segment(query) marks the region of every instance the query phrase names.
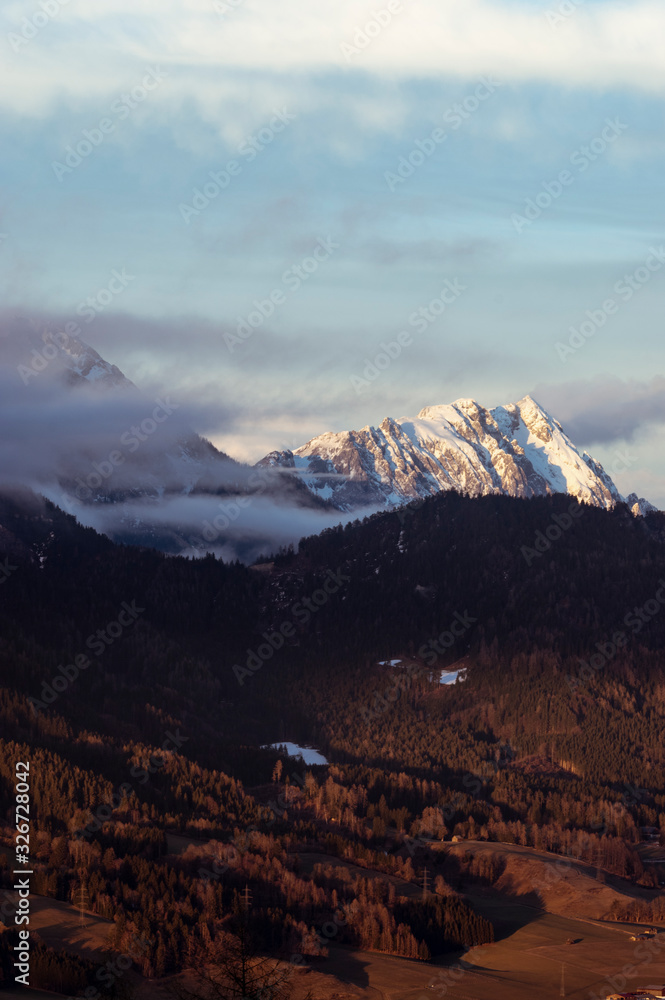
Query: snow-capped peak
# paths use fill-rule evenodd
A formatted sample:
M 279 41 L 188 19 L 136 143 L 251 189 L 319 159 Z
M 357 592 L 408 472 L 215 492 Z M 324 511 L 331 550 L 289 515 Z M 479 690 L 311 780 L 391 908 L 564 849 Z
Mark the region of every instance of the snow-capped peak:
M 608 508 L 622 499 L 612 480 L 595 460 L 579 451 L 557 422 L 529 394 L 517 402 L 487 409 L 472 398 L 460 398 L 452 403 L 425 406 L 416 417 L 385 418 L 378 428 L 368 426 L 361 430 L 321 434 L 288 455 L 271 454 L 270 463 L 296 469 L 311 490 L 343 509 L 365 506 L 389 507 L 452 488 L 473 494 L 504 493 L 518 498 L 565 492 L 587 503 Z

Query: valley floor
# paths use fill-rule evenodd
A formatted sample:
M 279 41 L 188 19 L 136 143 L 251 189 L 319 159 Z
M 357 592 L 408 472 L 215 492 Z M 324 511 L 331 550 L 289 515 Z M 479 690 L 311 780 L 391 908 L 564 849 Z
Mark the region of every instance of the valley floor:
M 494 923 L 497 942 L 480 947 L 456 958 L 426 964 L 377 953 L 358 951 L 331 941 L 328 958 L 313 961 L 310 971 L 293 977 L 292 1000 L 311 990 L 315 1000 L 421 1000 L 429 996 L 451 1000 L 546 1000 L 563 996 L 585 1000 L 608 995 L 619 989 L 637 988 L 665 982 L 665 930 L 646 942 L 630 940 L 643 928 L 595 919 L 592 914 L 615 896 L 632 897 L 643 892 L 616 878 L 599 884 L 593 869 L 575 862 L 566 865 L 543 893 L 549 912 L 536 903 L 533 886 L 547 877 L 542 872 L 557 872 L 555 856 L 514 845 L 478 842 L 440 845 L 442 850 L 502 853 L 508 860 L 504 892 L 479 886 L 464 893 L 477 911 Z M 70 951 L 89 959 L 102 961 L 105 940 L 112 923 L 92 914 L 81 914 L 71 905 L 35 895 L 32 902 L 32 927 L 46 944 Z M 329 863 L 382 879 L 388 876 L 344 863 L 340 859 L 314 853 L 301 855 L 302 873 L 311 871 L 316 863 Z M 132 975 L 140 1000 L 167 996 L 168 981 L 149 982 Z M 413 897 L 421 891 L 416 885 L 392 877 L 397 893 Z M 198 842 L 182 837 L 170 837 L 171 849 L 179 852 Z M 11 989 L 3 991 L 8 1000 L 19 1000 L 19 992 Z M 50 1000 L 56 995 L 33 991 Z

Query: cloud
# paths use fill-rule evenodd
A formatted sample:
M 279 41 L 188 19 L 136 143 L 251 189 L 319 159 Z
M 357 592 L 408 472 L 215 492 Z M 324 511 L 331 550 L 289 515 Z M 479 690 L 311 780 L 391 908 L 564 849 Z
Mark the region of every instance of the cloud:
M 658 375 L 648 381 L 626 380 L 604 376 L 557 385 L 541 384 L 534 389 L 532 394 L 556 417 L 576 445 L 583 447 L 598 444 L 604 445 L 619 441 L 633 441 L 638 433 L 650 426 L 665 424 L 665 377 Z
M 179 400 L 166 392 L 141 392 L 73 335 L 64 334 L 64 325 L 33 325 L 4 316 L 0 323 L 0 480 L 39 483 L 87 476 L 95 471 L 95 463 L 108 463 L 111 452 L 120 455 L 108 480 L 113 488 L 152 488 L 161 475 L 164 486 L 185 476 L 187 463 L 200 471 L 213 467 L 220 484 L 243 476 L 236 467 L 207 455 L 205 447 L 193 434 L 193 426 L 232 427 L 233 411 L 218 400 Z M 88 379 L 79 375 L 92 362 Z
M 97 452 L 115 449 L 121 433 L 148 415 L 147 403 L 165 392 L 178 402 L 181 424 L 212 441 L 221 450 L 239 461 L 254 463 L 273 450 L 295 449 L 318 434 L 379 425 L 384 418 L 417 413 L 426 405 L 442 404 L 462 395 L 477 395 L 493 384 L 499 371 L 508 369 L 514 384 L 516 359 L 497 341 L 480 350 L 467 339 L 452 312 L 421 333 L 408 323 L 409 313 L 432 297 L 413 294 L 410 305 L 389 318 L 377 316 L 364 323 L 335 316 L 317 322 L 313 313 L 306 326 L 286 324 L 284 329 L 271 328 L 268 322 L 231 354 L 223 343 L 222 332 L 235 326 L 221 317 L 216 322 L 185 315 L 152 320 L 130 314 L 101 314 L 81 333 L 107 361 L 117 365 L 141 390 L 143 402 L 128 415 L 123 404 L 99 401 L 82 393 L 74 409 L 68 403 L 60 414 L 51 415 L 60 405 L 56 391 L 50 403 L 46 387 L 51 368 L 24 387 L 16 372 L 16 364 L 30 362 L 30 349 L 21 347 L 12 370 L 7 364 L 8 343 L 0 340 L 0 364 L 4 353 L 8 379 L 19 387 L 25 416 L 11 416 L 13 421 L 25 420 L 29 437 L 38 435 L 33 417 L 39 408 L 47 431 L 42 435 L 47 455 L 67 455 L 67 440 L 90 453 L 100 433 Z M 410 331 L 412 340 L 386 370 L 372 369 L 373 360 L 383 352 L 382 343 L 393 342 L 400 331 Z M 62 330 L 72 316 L 32 314 L 39 329 Z M 14 321 L 0 315 L 0 336 Z M 519 379 L 514 398 L 520 398 L 528 388 Z M 31 404 L 28 390 L 33 388 L 40 407 Z M 166 436 L 154 441 L 168 448 Z M 365 380 L 358 392 L 358 378 Z
M 0 69 L 0 105 L 12 113 L 42 116 L 58 105 L 80 108 L 83 103 L 100 105 L 135 84 L 150 65 L 159 64 L 168 74 L 167 82 L 154 93 L 143 109 L 164 118 L 191 105 L 230 142 L 240 141 L 258 109 L 295 101 L 303 111 L 330 103 L 331 81 L 359 74 L 387 81 L 413 79 L 472 78 L 491 73 L 506 82 L 548 82 L 572 87 L 625 88 L 659 93 L 665 82 L 661 40 L 665 32 L 665 8 L 651 0 L 625 5 L 607 1 L 581 6 L 557 28 L 547 23 L 545 7 L 493 0 L 419 0 L 401 0 L 400 10 L 376 31 L 376 5 L 349 0 L 324 0 L 314 5 L 305 0 L 245 0 L 221 17 L 210 0 L 167 3 L 153 0 L 106 0 L 102 10 L 81 0 L 60 3 L 58 13 L 26 40 L 36 9 L 33 0 L 18 0 L 5 6 L 3 18 L 7 52 Z M 394 127 L 394 115 L 386 101 L 366 101 L 356 105 L 355 116 L 374 130 Z M 304 78 L 316 78 L 318 85 L 304 84 Z
M 80 522 L 112 537 L 146 543 L 147 539 L 158 540 L 161 547 L 198 557 L 210 551 L 227 561 L 237 559 L 250 564 L 260 556 L 274 553 L 282 546 L 297 544 L 300 538 L 321 532 L 328 527 L 360 518 L 374 510 L 345 513 L 332 510 L 315 510 L 279 502 L 266 496 L 219 497 L 195 495 L 187 497 L 169 496 L 158 503 L 142 501 L 75 509 Z
M 71 336 L 64 345 L 40 326 L 5 318 L 0 324 L 0 489 L 23 486 L 35 489 L 86 524 L 117 539 L 195 555 L 212 550 L 227 559 L 251 560 L 353 516 L 319 506 L 291 475 L 270 467 L 256 470 L 221 457 L 195 436 L 192 428 L 216 419 L 218 428 L 229 432 L 240 418 L 232 406 L 221 405 L 210 384 L 206 391 L 177 397 L 163 391 L 155 398 L 121 379 L 120 373 L 107 367 L 105 377 L 90 381 L 77 375 L 71 364 L 73 358 L 84 369 L 78 349 L 86 346 Z M 95 355 L 98 368 L 105 363 Z

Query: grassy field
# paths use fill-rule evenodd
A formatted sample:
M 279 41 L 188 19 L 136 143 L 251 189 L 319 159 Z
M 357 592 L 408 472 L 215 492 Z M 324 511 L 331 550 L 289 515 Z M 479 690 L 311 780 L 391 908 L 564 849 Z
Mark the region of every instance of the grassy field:
M 626 980 L 626 988 L 644 986 L 665 980 L 665 946 L 654 961 L 644 964 L 644 948 L 636 956 L 637 945 L 629 940 L 629 931 L 617 926 L 590 923 L 545 913 L 497 898 L 492 901 L 485 899 L 482 908 L 486 915 L 515 928 L 497 943 L 473 950 L 455 961 L 425 965 L 388 956 L 357 952 L 341 947 L 333 947 L 321 968 L 358 987 L 361 997 L 382 997 L 386 1000 L 419 1000 L 427 996 L 449 998 L 453 1000 L 552 1000 L 561 996 L 562 971 L 566 997 L 588 1000 L 593 995 L 604 996 L 614 990 L 610 979 L 620 974 L 623 967 L 630 965 L 635 970 Z M 570 938 L 578 943 L 566 944 Z
M 635 899 L 653 899 L 654 891 L 636 886 L 620 878 L 604 873 L 599 881 L 596 868 L 583 862 L 516 845 L 474 841 L 467 841 L 454 844 L 444 844 L 438 849 L 458 855 L 470 852 L 476 855 L 490 854 L 501 857 L 505 863 L 505 870 L 497 885 L 501 892 L 510 897 L 535 905 L 552 913 L 583 918 L 602 919 L 610 912 L 613 903 L 617 900 L 625 904 Z
M 604 884 L 597 881 L 595 868 L 573 860 L 557 866 L 554 856 L 515 845 L 469 842 L 442 845 L 441 850 L 500 853 L 508 862 L 500 891 L 480 888 L 466 894 L 474 907 L 494 923 L 497 942 L 452 960 L 426 965 L 389 956 L 358 952 L 333 944 L 322 968 L 360 989 L 362 997 L 382 997 L 386 1000 L 422 1000 L 426 996 L 465 1000 L 516 1000 L 560 998 L 563 977 L 564 996 L 586 1000 L 595 995 L 603 997 L 617 989 L 642 987 L 665 980 L 665 932 L 649 945 L 629 941 L 636 927 L 599 920 L 614 899 L 644 897 L 648 892 L 608 876 Z M 363 869 L 323 855 L 301 855 L 301 870 L 310 871 L 317 862 L 343 866 L 354 872 L 372 875 Z M 397 892 L 412 897 L 420 893 L 419 887 L 392 877 Z
M 70 904 L 34 894 L 30 898 L 30 931 L 37 934 L 44 944 L 50 947 L 66 950 L 93 961 L 97 960 L 106 946 L 108 934 L 113 925 L 111 921 L 97 915 L 84 912 L 82 918 L 80 911 Z

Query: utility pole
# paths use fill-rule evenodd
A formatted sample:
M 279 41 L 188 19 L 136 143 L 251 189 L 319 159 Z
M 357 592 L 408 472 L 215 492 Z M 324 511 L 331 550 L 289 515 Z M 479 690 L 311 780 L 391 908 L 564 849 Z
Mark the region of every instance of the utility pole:
M 423 890 L 422 897 L 424 901 L 427 898 L 428 894 L 428 871 L 427 867 L 424 867 L 423 880 Z
M 246 912 L 249 912 L 251 905 L 251 901 L 252 893 L 248 885 L 246 885 L 242 895 L 243 899 L 243 906 Z
M 78 903 L 79 909 L 79 919 L 81 926 L 84 924 L 84 918 L 85 914 L 84 912 L 89 906 L 89 897 L 84 877 L 82 877 L 79 893 Z

